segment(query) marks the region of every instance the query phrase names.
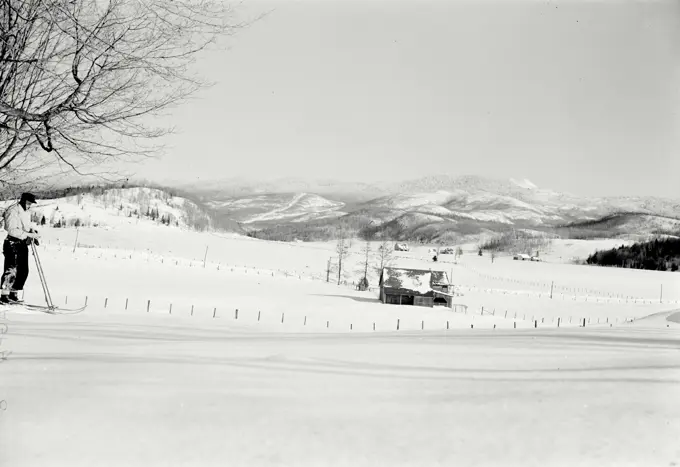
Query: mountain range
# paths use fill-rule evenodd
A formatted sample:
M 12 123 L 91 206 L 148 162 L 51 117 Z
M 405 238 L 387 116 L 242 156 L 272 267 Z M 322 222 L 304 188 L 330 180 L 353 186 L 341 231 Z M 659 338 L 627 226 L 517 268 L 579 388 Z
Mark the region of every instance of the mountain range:
M 40 213 L 53 226 L 101 225 L 112 222 L 135 222 L 139 219 L 148 219 L 171 226 L 199 229 L 219 229 L 271 240 L 329 240 L 339 235 L 360 236 L 366 238 L 445 243 L 457 243 L 512 230 L 522 230 L 571 238 L 629 237 L 644 238 L 655 235 L 680 235 L 680 200 L 654 197 L 615 197 L 587 198 L 540 188 L 528 180 L 502 180 L 473 176 L 436 175 L 402 182 L 368 183 L 325 180 L 284 179 L 262 182 L 237 179 L 198 183 L 138 184 L 103 187 L 89 186 L 64 188 L 56 191 L 40 193 Z
M 329 180 L 313 181 L 292 178 L 263 182 L 234 179 L 197 184 L 173 185 L 192 194 L 209 209 L 216 218 L 236 221 L 244 230 L 252 232 L 294 231 L 305 239 L 304 231 L 327 231 L 332 227 L 347 229 L 354 233 L 367 232 L 374 236 L 385 236 L 402 240 L 443 240 L 447 238 L 495 232 L 516 228 L 555 232 L 561 229 L 601 232 L 616 224 L 616 235 L 643 235 L 680 232 L 680 200 L 654 197 L 582 197 L 540 188 L 528 180 L 503 180 L 472 176 L 436 175 L 407 181 L 376 183 L 345 182 Z

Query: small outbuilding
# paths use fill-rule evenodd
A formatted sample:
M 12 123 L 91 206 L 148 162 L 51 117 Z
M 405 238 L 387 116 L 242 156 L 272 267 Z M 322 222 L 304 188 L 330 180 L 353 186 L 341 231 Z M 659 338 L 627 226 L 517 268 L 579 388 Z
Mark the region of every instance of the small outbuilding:
M 381 273 L 379 285 L 380 289 L 380 299 L 383 303 L 432 307 L 436 305 L 449 307 L 453 289 L 446 272 L 439 271 L 399 268 L 384 268 Z

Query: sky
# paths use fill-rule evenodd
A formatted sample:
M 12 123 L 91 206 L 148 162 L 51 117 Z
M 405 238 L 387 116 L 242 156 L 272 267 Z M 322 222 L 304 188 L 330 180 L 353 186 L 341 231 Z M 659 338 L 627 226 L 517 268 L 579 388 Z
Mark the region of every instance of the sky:
M 173 112 L 167 119 L 177 132 L 166 139 L 167 149 L 162 158 L 132 167 L 138 177 L 189 182 L 241 177 L 257 180 L 287 177 L 369 182 L 406 179 L 439 174 L 528 179 L 540 187 L 583 195 L 652 195 L 680 198 L 680 1 L 556 1 L 367 0 L 250 0 L 236 10 L 246 20 L 269 10 L 269 14 L 229 39 L 226 48 L 209 52 L 196 63 L 198 73 L 216 83 Z

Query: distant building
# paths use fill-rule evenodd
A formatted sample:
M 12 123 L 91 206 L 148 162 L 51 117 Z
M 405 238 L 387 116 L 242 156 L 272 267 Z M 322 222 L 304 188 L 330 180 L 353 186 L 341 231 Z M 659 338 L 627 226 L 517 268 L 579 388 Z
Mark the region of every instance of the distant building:
M 532 257 L 526 254 L 517 254 L 513 256 L 514 261 L 515 260 L 523 260 L 521 261 L 528 260 L 526 261 L 532 260 Z
M 381 274 L 379 283 L 380 291 L 380 300 L 386 304 L 395 304 L 431 307 L 436 306 L 450 306 L 453 289 L 446 272 L 439 271 L 399 268 L 384 268 Z

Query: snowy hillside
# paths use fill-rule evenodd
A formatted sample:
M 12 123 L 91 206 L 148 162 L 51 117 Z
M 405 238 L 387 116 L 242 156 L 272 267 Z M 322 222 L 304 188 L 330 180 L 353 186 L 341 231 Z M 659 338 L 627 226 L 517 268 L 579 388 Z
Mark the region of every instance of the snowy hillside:
M 223 214 L 244 224 L 284 221 L 295 222 L 331 217 L 336 217 L 346 214 L 340 210 L 346 203 L 330 200 L 318 195 L 301 192 L 303 193 L 271 194 L 266 194 L 242 197 L 221 201 L 208 201 L 207 205 Z
M 442 190 L 434 192 L 415 193 L 409 194 L 398 194 L 379 198 L 363 204 L 364 208 L 368 207 L 375 208 L 387 208 L 401 210 L 415 209 L 423 206 L 432 205 L 445 205 L 456 196 L 465 193 L 460 191 L 456 192 Z
M 510 181 L 514 183 L 520 187 L 532 190 L 538 189 L 538 187 L 529 180 L 527 179 L 520 180 L 516 180 L 511 178 Z
M 85 193 L 56 199 L 38 199 L 38 204 L 31 209 L 32 220 L 38 224 L 56 227 L 109 227 L 150 222 L 163 224 L 169 226 L 202 230 L 210 228 L 212 224 L 209 214 L 194 203 L 184 198 L 173 196 L 166 192 L 158 189 L 140 187 L 108 189 L 100 194 Z M 15 201 L 2 201 L 2 210 Z
M 640 240 L 647 240 L 655 236 L 664 236 L 669 235 L 676 236 L 680 236 L 680 219 L 660 216 L 655 216 L 644 214 L 625 214 L 616 214 L 592 221 L 574 223 L 556 230 L 559 231 L 569 231 L 573 234 L 584 234 L 589 238 L 599 233 L 608 235 L 612 237 L 629 238 L 634 238 Z

